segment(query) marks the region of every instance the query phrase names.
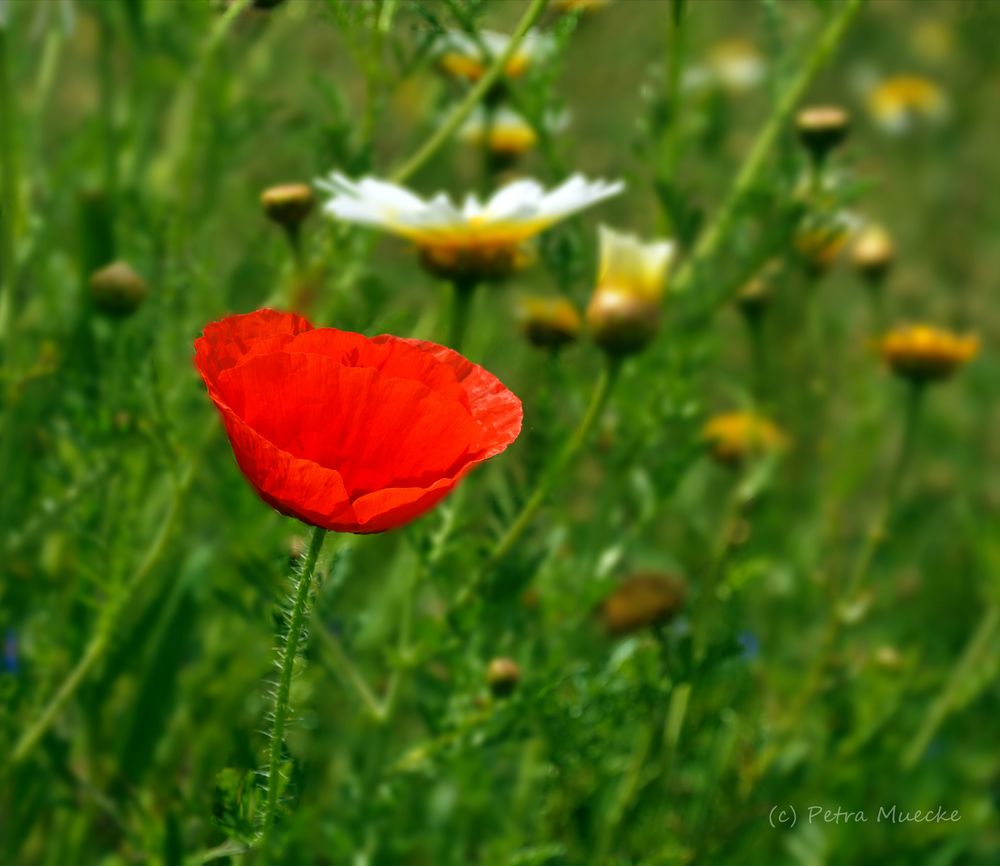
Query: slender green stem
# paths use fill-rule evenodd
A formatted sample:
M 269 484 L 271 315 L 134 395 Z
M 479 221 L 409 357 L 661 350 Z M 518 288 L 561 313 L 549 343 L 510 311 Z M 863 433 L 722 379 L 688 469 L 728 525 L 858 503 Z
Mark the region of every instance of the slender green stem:
M 278 800 L 283 781 L 281 768 L 286 723 L 288 718 L 290 692 L 299 646 L 305 627 L 311 603 L 312 582 L 320 551 L 326 536 L 326 530 L 316 527 L 311 537 L 308 550 L 298 573 L 292 576 L 294 591 L 292 607 L 286 616 L 287 631 L 283 639 L 279 640 L 278 663 L 280 674 L 275 696 L 267 771 L 267 789 L 262 818 L 262 837 L 266 837 L 274 823 L 277 814 Z
M 364 677 L 345 650 L 340 640 L 324 628 L 319 630 L 320 636 L 332 659 L 336 674 L 352 688 L 373 718 L 380 722 L 384 715 L 384 708 Z
M 17 312 L 15 250 L 15 229 L 18 213 L 18 169 L 14 145 L 16 117 L 14 95 L 10 77 L 10 49 L 8 28 L 0 25 L 0 410 L 3 424 L 0 436 L 0 471 L 6 479 L 10 477 L 8 470 L 13 452 L 15 419 L 14 402 L 14 344 Z M 0 527 L 7 527 L 8 494 L 0 497 Z
M 103 657 L 120 629 L 122 619 L 130 609 L 130 602 L 162 557 L 179 519 L 182 504 L 193 479 L 195 463 L 191 460 L 176 483 L 165 515 L 160 524 L 160 528 L 124 589 L 104 613 L 101 624 L 84 653 L 35 721 L 23 734 L 14 749 L 11 760 L 14 765 L 22 763 L 32 752 L 62 709 L 94 667 Z
M 398 183 L 402 183 L 414 174 L 447 142 L 499 79 L 511 58 L 515 55 L 526 34 L 539 18 L 544 10 L 548 0 L 532 0 L 515 29 L 505 50 L 496 59 L 462 101 L 455 108 L 445 121 L 405 163 L 392 172 L 391 179 Z
M 833 603 L 816 658 L 803 680 L 803 686 L 793 703 L 789 715 L 789 728 L 794 728 L 815 693 L 819 689 L 829 656 L 837 642 L 844 624 L 842 605 L 854 597 L 862 584 L 877 551 L 887 532 L 907 468 L 912 459 L 924 389 L 923 384 L 910 385 L 905 412 L 902 440 L 889 476 L 882 499 L 857 558 L 841 593 L 841 604 Z M 765 753 L 765 767 L 773 755 L 772 751 Z
M 457 352 L 461 352 L 476 291 L 476 284 L 459 281 L 453 281 L 453 299 L 449 329 L 448 346 Z
M 920 384 L 911 384 L 907 396 L 902 441 L 890 473 L 883 498 L 846 585 L 844 596 L 847 601 L 859 589 L 878 550 L 886 535 L 908 466 L 911 461 L 918 429 L 925 387 Z
M 954 666 L 948 679 L 940 694 L 928 708 L 922 724 L 903 755 L 902 766 L 904 770 L 912 769 L 924 754 L 930 741 L 958 702 L 958 697 L 964 685 L 979 667 L 987 662 L 1000 622 L 1000 605 L 993 603 L 987 607 L 979 624 L 962 655 Z
M 768 356 L 766 338 L 764 329 L 765 321 L 763 314 L 759 312 L 745 315 L 744 317 L 750 339 L 753 368 L 753 386 L 756 403 L 762 407 L 766 404 L 768 369 Z
M 734 545 L 733 540 L 735 530 L 747 501 L 747 497 L 744 490 L 744 479 L 738 479 L 728 497 L 720 523 L 720 527 L 699 589 L 697 604 L 693 612 L 693 634 L 696 658 L 702 658 L 709 647 L 708 627 L 711 621 L 711 613 L 715 605 L 719 580 L 725 569 Z
M 608 362 L 597 381 L 586 412 L 560 452 L 540 478 L 536 487 L 518 515 L 493 550 L 487 562 L 487 569 L 496 565 L 506 557 L 527 528 L 555 486 L 586 442 L 601 416 L 618 377 L 621 360 L 609 357 Z
M 795 77 L 791 80 L 758 136 L 740 169 L 726 198 L 711 222 L 700 235 L 691 255 L 677 273 L 673 281 L 673 291 L 679 293 L 691 289 L 699 276 L 702 267 L 725 243 L 741 209 L 754 188 L 764 168 L 768 157 L 781 132 L 816 75 L 832 54 L 844 36 L 849 25 L 863 4 L 864 0 L 846 0 L 830 20 Z M 716 298 L 720 304 L 725 298 Z

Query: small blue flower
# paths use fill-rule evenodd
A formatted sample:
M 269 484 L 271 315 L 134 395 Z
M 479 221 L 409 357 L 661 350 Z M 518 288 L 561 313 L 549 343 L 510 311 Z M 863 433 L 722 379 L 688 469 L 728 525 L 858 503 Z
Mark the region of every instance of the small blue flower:
M 20 664 L 18 650 L 18 643 L 16 634 L 13 629 L 8 629 L 5 637 L 3 659 L 3 671 L 12 674 L 17 674 L 20 669 Z
M 742 649 L 742 658 L 749 662 L 756 660 L 760 654 L 760 642 L 758 637 L 753 632 L 745 631 L 738 635 L 737 640 Z

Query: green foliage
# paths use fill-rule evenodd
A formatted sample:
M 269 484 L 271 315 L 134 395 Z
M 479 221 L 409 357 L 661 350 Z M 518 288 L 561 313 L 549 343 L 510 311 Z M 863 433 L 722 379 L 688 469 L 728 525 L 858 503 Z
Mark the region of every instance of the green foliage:
M 809 102 L 842 104 L 852 116 L 852 134 L 817 175 L 781 103 L 846 2 L 628 0 L 566 13 L 553 1 L 538 23 L 553 39 L 546 57 L 483 96 L 520 112 L 538 137 L 534 150 L 506 169 L 453 135 L 406 180 L 420 194 L 486 192 L 520 173 L 554 186 L 573 172 L 627 180 L 628 192 L 541 235 L 531 267 L 475 295 L 463 351 L 523 398 L 526 424 L 519 441 L 411 527 L 357 539 L 319 560 L 311 616 L 290 678 L 287 729 L 269 769 L 276 648 L 286 637 L 287 575 L 300 564 L 308 529 L 268 509 L 244 481 L 191 363 L 192 341 L 209 320 L 301 297 L 316 324 L 442 341 L 448 332 L 449 288 L 423 273 L 407 244 L 313 214 L 303 225 L 301 261 L 258 206 L 262 189 L 331 172 L 388 177 L 422 147 L 471 89 L 438 70 L 437 40 L 454 28 L 488 51 L 483 30 L 513 31 L 528 4 L 509 0 L 87 0 L 34 4 L 0 3 L 0 701 L 0 863 L 21 866 L 226 863 L 577 866 L 996 864 L 999 856 L 1000 599 L 996 422 L 1000 198 L 997 156 L 998 5 L 990 0 L 870 0 L 807 92 Z M 597 223 L 678 243 L 657 340 L 623 364 L 605 408 L 503 557 L 495 555 L 582 419 L 606 360 L 587 338 L 550 353 L 522 341 L 511 300 L 521 293 L 557 295 L 586 310 L 598 265 Z M 911 460 L 897 476 L 905 387 L 880 371 L 871 344 L 884 327 L 906 319 L 980 332 L 982 356 L 926 394 Z M 849 245 L 829 269 L 809 257 L 802 235 L 831 233 L 847 213 L 886 225 L 896 243 L 896 265 L 881 288 L 868 287 L 849 266 Z M 688 591 L 678 616 L 618 634 L 608 627 L 606 598 L 634 574 L 681 577 Z M 725 467 L 706 456 L 704 423 L 734 409 L 767 414 L 784 432 L 783 448 Z M 892 135 L 872 115 L 871 87 L 895 73 L 921 74 L 942 88 L 948 111 Z M 133 316 L 103 316 L 88 287 L 94 270 L 125 260 L 151 289 Z M 719 73 L 720 44 L 735 38 L 754 44 L 761 77 L 743 85 Z M 491 694 L 485 672 L 495 657 L 513 659 L 521 676 L 509 696 Z M 729 197 L 759 134 L 775 117 L 782 123 L 761 164 Z M 875 817 L 895 804 L 900 812 L 942 807 L 962 820 L 892 823 Z M 763 318 L 730 303 L 758 275 L 770 281 Z M 262 833 L 268 771 L 280 779 L 274 831 Z M 733 206 L 706 261 L 690 263 L 728 200 Z M 812 806 L 866 813 L 866 822 L 809 819 Z M 774 819 L 793 806 L 795 826 Z

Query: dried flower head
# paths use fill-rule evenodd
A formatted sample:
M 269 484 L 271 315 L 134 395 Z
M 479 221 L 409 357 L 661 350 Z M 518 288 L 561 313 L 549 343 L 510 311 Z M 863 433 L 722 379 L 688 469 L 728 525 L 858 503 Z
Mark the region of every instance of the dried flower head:
M 703 438 L 712 457 L 719 463 L 732 466 L 740 464 L 749 458 L 780 450 L 786 446 L 787 440 L 785 436 L 773 422 L 757 414 L 747 411 L 719 414 L 709 420 L 703 430 Z
M 533 296 L 521 298 L 519 305 L 519 317 L 522 329 L 528 341 L 536 347 L 551 350 L 560 348 L 576 340 L 582 327 L 581 317 L 575 306 L 566 298 L 551 298 Z
M 315 201 L 312 189 L 307 184 L 297 183 L 290 183 L 273 186 L 265 189 L 261 195 L 261 205 L 265 213 L 271 220 L 287 229 L 296 229 L 315 207 Z
M 524 243 L 561 220 L 621 191 L 625 186 L 620 182 L 590 181 L 577 174 L 549 192 L 534 180 L 519 180 L 503 186 L 485 203 L 470 193 L 459 207 L 443 192 L 426 201 L 396 184 L 369 178 L 355 182 L 335 172 L 329 179 L 318 182 L 318 186 L 332 196 L 324 205 L 324 212 L 340 220 L 382 229 L 412 241 L 420 252 L 421 262 L 435 275 L 462 281 L 496 279 L 508 275 L 527 260 Z
M 89 282 L 91 298 L 98 309 L 110 315 L 119 316 L 126 316 L 135 312 L 145 300 L 149 292 L 147 283 L 130 265 L 123 261 L 116 261 L 92 273 Z
M 813 106 L 801 110 L 796 117 L 796 128 L 800 141 L 816 161 L 823 161 L 829 153 L 845 140 L 850 130 L 850 118 L 846 111 L 838 106 Z
M 620 233 L 602 225 L 599 230 L 600 260 L 596 289 L 587 310 L 587 323 L 595 342 L 608 353 L 618 355 L 630 354 L 644 348 L 658 331 L 661 301 L 665 277 L 676 248 L 672 241 L 643 242 L 636 236 Z
M 687 593 L 686 584 L 679 577 L 653 572 L 642 572 L 628 577 L 609 595 L 605 598 L 600 607 L 600 616 L 606 630 L 615 636 L 628 634 L 649 626 L 668 622 L 682 610 Z
M 486 674 L 487 685 L 494 696 L 499 697 L 506 697 L 513 693 L 520 680 L 521 672 L 519 665 L 513 659 L 506 657 L 495 657 L 489 663 Z
M 930 326 L 919 324 L 900 328 L 887 334 L 881 340 L 877 349 L 894 374 L 917 384 L 948 378 L 958 369 L 975 357 L 979 349 L 979 339 L 974 335 L 960 335 Z

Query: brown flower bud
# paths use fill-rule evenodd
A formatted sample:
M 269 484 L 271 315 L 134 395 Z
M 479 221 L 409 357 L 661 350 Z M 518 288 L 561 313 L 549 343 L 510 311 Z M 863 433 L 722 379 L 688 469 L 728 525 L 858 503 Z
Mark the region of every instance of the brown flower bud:
M 498 657 L 491 660 L 488 666 L 486 676 L 487 683 L 493 695 L 497 697 L 506 697 L 513 693 L 520 680 L 521 674 L 520 667 L 513 659 L 506 657 Z
M 770 305 L 774 290 L 774 284 L 781 271 L 781 262 L 773 259 L 763 266 L 758 273 L 739 290 L 735 299 L 736 306 L 743 314 L 749 318 L 759 319 Z
M 89 282 L 91 298 L 98 309 L 110 315 L 125 316 L 132 314 L 141 306 L 148 294 L 148 285 L 126 262 L 117 261 L 94 272 L 91 276 Z
M 619 585 L 601 604 L 600 613 L 604 626 L 609 633 L 616 636 L 628 634 L 646 627 L 667 622 L 678 614 L 683 607 L 687 592 L 685 583 L 679 578 L 669 575 L 650 572 L 634 574 Z
M 816 161 L 823 161 L 829 153 L 846 139 L 850 128 L 850 118 L 845 110 L 836 106 L 817 106 L 801 109 L 796 118 L 796 128 L 800 141 Z
M 627 291 L 619 291 L 613 288 L 600 288 L 593 296 L 586 312 L 587 324 L 594 342 L 609 354 L 619 356 L 627 355 L 640 351 L 654 338 L 660 328 L 660 305 L 646 297 Z
M 261 195 L 261 205 L 265 213 L 271 220 L 287 229 L 296 230 L 314 208 L 315 202 L 312 190 L 307 184 L 291 183 L 268 187 Z
M 580 314 L 572 303 L 563 298 L 551 298 L 529 297 L 521 300 L 519 314 L 523 332 L 529 343 L 538 348 L 547 349 L 558 349 L 576 340 L 582 325 Z

